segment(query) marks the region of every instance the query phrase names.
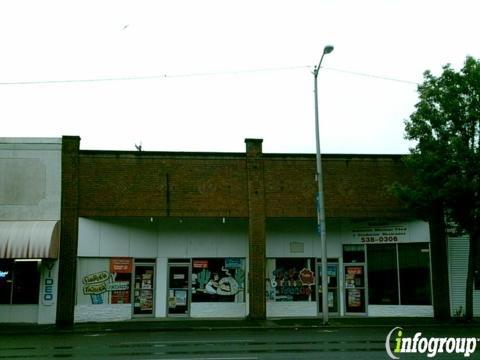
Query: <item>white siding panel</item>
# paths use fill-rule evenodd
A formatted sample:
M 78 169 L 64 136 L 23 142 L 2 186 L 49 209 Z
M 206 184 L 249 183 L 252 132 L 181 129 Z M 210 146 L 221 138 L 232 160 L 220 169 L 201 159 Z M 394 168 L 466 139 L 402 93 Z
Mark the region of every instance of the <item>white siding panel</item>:
M 100 256 L 111 257 L 116 257 L 129 256 L 129 228 L 115 222 L 102 222 L 100 233 Z
M 74 319 L 74 323 L 89 322 L 123 321 L 131 319 L 132 308 L 132 304 L 116 304 L 114 305 L 75 305 Z
M 158 249 L 158 244 L 157 231 L 155 227 L 140 222 L 132 224 L 132 226 L 128 228 L 129 232 L 129 256 L 136 258 L 153 258 L 157 257 Z
M 190 316 L 193 318 L 242 318 L 246 317 L 246 303 L 218 303 L 191 303 L 191 307 Z
M 368 305 L 368 316 L 373 317 L 433 317 L 433 306 L 429 305 L 423 305 L 425 306 L 417 305 Z
M 37 323 L 38 315 L 38 305 L 0 305 L 0 323 Z
M 78 256 L 88 256 L 95 257 L 100 256 L 100 234 L 101 222 L 94 220 L 86 218 L 79 218 L 78 250 Z
M 297 317 L 314 317 L 318 315 L 317 310 L 317 302 L 299 302 L 289 301 L 287 302 L 267 302 L 266 307 L 267 313 L 267 317 L 274 318 Z
M 449 279 L 450 279 L 450 295 L 451 311 L 452 317 L 461 308 L 464 314 L 465 306 L 465 297 L 466 281 L 468 266 L 469 244 L 468 236 L 449 238 L 448 245 Z M 473 303 L 474 316 L 480 316 L 480 290 L 474 290 Z

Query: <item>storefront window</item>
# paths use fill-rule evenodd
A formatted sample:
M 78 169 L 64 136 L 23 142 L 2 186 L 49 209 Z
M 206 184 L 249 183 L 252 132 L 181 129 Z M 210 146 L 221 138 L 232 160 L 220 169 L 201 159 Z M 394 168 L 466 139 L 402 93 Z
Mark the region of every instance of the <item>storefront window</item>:
M 431 305 L 430 282 L 430 272 L 429 243 L 412 243 L 410 244 L 398 244 L 399 260 L 401 304 L 406 305 Z
M 398 305 L 398 285 L 396 244 L 386 244 L 384 245 L 367 245 L 368 273 L 368 285 L 369 303 L 371 304 L 384 305 Z
M 279 258 L 275 259 L 267 259 L 267 301 L 316 301 L 315 271 L 315 259 L 311 258 Z
M 346 313 L 365 313 L 365 269 L 364 265 L 347 265 L 344 267 L 345 275 L 345 287 Z
M 129 258 L 79 258 L 78 272 L 79 278 L 77 304 L 122 304 L 131 302 L 131 284 L 133 260 Z
M 0 260 L 0 304 L 11 304 L 11 290 L 12 286 L 13 268 L 13 260 Z
M 40 279 L 40 270 L 39 272 L 40 261 L 33 260 L 0 260 L 0 304 L 38 304 Z
M 192 259 L 192 302 L 245 302 L 245 260 L 241 258 L 203 258 L 201 259 Z

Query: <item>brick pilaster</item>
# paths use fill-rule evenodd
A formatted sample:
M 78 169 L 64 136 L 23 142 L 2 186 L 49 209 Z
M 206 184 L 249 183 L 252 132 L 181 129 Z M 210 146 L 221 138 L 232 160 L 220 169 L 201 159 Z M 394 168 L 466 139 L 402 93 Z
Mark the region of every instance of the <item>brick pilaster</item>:
M 249 315 L 251 319 L 266 319 L 265 286 L 266 238 L 265 231 L 265 199 L 264 166 L 262 156 L 262 139 L 246 139 L 246 157 L 248 192 L 249 232 Z
M 78 153 L 79 155 L 80 138 L 76 136 L 64 136 L 62 140 L 61 183 L 61 240 L 60 245 L 57 314 L 56 320 L 57 326 L 69 326 L 73 325 L 74 319 L 75 293 L 78 238 L 78 206 L 79 160 Z

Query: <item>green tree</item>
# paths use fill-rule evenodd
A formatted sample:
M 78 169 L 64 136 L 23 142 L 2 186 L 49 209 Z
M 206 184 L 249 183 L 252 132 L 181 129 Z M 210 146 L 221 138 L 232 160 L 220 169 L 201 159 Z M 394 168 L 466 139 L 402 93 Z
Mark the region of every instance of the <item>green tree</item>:
M 406 122 L 406 138 L 416 141 L 416 146 L 410 150 L 410 154 L 404 161 L 413 174 L 412 182 L 407 185 L 395 184 L 395 193 L 426 220 L 439 222 L 442 229 L 441 240 L 446 238 L 445 223 L 454 224 L 456 233 L 468 233 L 470 247 L 466 288 L 465 318 L 470 321 L 473 316 L 473 287 L 474 277 L 480 270 L 479 262 L 480 256 L 480 61 L 468 56 L 462 69 L 456 72 L 450 65 L 444 66 L 441 75 L 435 76 L 429 71 L 424 72 L 424 82 L 418 86 L 419 101 L 414 112 Z

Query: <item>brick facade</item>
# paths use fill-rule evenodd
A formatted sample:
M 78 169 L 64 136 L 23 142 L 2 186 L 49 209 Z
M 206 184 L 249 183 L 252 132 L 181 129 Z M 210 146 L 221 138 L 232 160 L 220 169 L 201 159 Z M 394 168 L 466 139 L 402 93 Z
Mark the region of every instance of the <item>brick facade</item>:
M 265 224 L 267 218 L 315 218 L 316 167 L 314 154 L 262 154 L 262 140 L 246 139 L 246 153 L 181 153 L 122 151 L 78 151 L 79 137 L 64 137 L 62 168 L 62 242 L 60 260 L 59 305 L 57 317 L 58 323 L 73 323 L 76 251 L 78 238 L 78 217 L 232 217 L 249 219 L 249 297 L 250 317 L 258 319 L 265 318 Z M 394 181 L 406 181 L 409 177 L 398 155 L 331 155 L 325 154 L 323 160 L 326 217 L 331 218 L 404 218 L 409 214 L 387 190 Z
M 61 241 L 59 259 L 58 300 L 56 321 L 59 326 L 70 326 L 74 320 L 75 293 L 77 256 L 78 240 L 78 207 L 79 169 L 78 157 L 80 141 L 79 137 L 64 136 L 62 143 L 62 178 L 61 183 L 62 188 L 61 192 L 62 196 L 61 207 Z
M 79 151 L 79 216 L 130 216 L 249 217 L 247 172 L 247 156 L 243 154 L 119 152 L 118 152 Z M 371 217 L 395 218 L 407 213 L 386 189 L 395 180 L 404 181 L 408 178 L 399 156 L 379 155 L 356 156 L 327 154 L 323 156 L 326 217 L 366 218 Z M 264 177 L 266 217 L 316 217 L 314 197 L 316 191 L 314 155 L 299 155 L 259 154 L 257 158 L 262 160 Z

